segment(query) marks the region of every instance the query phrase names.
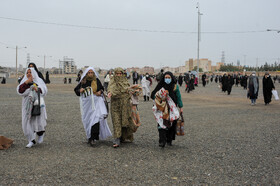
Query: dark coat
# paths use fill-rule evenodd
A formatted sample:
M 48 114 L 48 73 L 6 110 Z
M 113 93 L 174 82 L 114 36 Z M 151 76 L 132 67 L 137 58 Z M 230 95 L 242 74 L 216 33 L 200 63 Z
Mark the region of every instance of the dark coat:
M 272 80 L 270 76 L 269 75 L 266 79 L 264 75 L 263 80 L 263 91 L 264 101 L 265 103 L 269 103 L 271 102 L 272 94 L 272 89 L 275 89 L 275 87 Z

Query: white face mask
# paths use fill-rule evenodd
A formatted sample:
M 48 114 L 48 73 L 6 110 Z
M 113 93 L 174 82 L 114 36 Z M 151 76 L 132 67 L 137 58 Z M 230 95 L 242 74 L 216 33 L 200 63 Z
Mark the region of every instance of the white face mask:
M 256 74 L 252 74 L 252 76 L 256 76 Z

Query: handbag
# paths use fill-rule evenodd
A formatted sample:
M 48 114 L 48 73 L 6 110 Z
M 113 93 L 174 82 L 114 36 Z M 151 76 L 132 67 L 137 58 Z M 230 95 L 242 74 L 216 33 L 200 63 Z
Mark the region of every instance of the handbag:
M 183 115 L 184 114 L 180 113 L 180 117 L 178 121 L 177 122 L 177 129 L 176 127 L 177 133 L 176 131 L 177 136 L 184 136 L 185 132 L 184 134 L 184 120 Z
M 272 90 L 272 93 L 275 99 L 275 100 L 279 100 L 279 98 L 277 90 Z
M 31 116 L 39 116 L 41 114 L 41 110 L 40 97 L 40 91 L 39 90 L 37 91 L 39 104 L 37 105 L 33 105 L 32 109 Z

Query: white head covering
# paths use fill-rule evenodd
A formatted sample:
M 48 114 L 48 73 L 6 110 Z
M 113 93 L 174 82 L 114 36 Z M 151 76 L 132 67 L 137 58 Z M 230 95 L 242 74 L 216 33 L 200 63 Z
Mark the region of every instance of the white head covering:
M 19 93 L 19 89 L 20 85 L 21 85 L 28 79 L 27 76 L 27 71 L 30 70 L 31 70 L 31 73 L 33 78 L 33 82 L 35 82 L 42 91 L 42 93 L 45 97 L 47 93 L 47 91 L 48 91 L 45 83 L 38 75 L 34 68 L 27 68 L 25 72 L 25 74 L 19 85 L 17 87 L 17 92 L 21 95 L 23 95 Z
M 93 67 L 88 67 L 83 73 L 79 82 L 80 83 L 86 75 L 87 74 L 89 70 L 93 70 L 93 72 L 94 72 L 96 77 L 99 78 L 99 74 L 97 73 Z

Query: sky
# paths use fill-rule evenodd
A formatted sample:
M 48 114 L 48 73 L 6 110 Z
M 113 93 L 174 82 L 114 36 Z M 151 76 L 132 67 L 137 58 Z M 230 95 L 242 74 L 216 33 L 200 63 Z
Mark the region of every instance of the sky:
M 43 67 L 44 55 L 46 56 L 46 67 L 59 67 L 59 60 L 66 56 L 74 59 L 77 67 L 90 66 L 108 69 L 116 67 L 138 67 L 151 66 L 158 68 L 165 66 L 175 67 L 185 65 L 185 61 L 190 58 L 197 59 L 198 34 L 198 14 L 197 3 L 199 2 L 200 11 L 203 15 L 201 17 L 201 25 L 200 58 L 207 58 L 212 61 L 212 66 L 221 61 L 222 51 L 224 51 L 226 64 L 232 62 L 236 64 L 238 59 L 242 65 L 256 66 L 266 63 L 280 62 L 280 52 L 279 48 L 280 40 L 280 34 L 274 31 L 268 32 L 267 29 L 273 29 L 280 30 L 280 0 L 202 0 L 196 1 L 188 0 L 53 0 L 0 0 L 0 66 L 6 66 L 15 67 L 16 55 L 15 47 L 18 46 L 18 63 L 26 66 L 28 52 L 32 62 L 36 63 L 38 67 Z

